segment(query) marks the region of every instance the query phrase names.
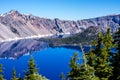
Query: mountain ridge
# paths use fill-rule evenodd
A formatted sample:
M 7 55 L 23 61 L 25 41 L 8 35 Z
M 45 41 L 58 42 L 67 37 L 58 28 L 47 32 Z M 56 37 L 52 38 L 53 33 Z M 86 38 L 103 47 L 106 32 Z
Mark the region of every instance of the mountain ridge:
M 120 15 L 116 15 L 100 17 L 88 19 L 74 21 L 70 20 L 61 20 L 57 18 L 53 19 L 51 19 L 41 18 L 36 16 L 30 15 L 26 15 L 22 14 L 17 11 L 11 10 L 13 11 L 11 11 L 0 16 L 0 57 L 3 58 L 17 58 L 25 54 L 25 53 L 29 53 L 43 49 L 49 46 L 69 45 L 74 44 L 78 44 L 80 43 L 84 45 L 88 45 L 90 44 L 90 40 L 95 40 L 98 32 L 100 31 L 103 33 L 107 30 L 108 26 L 110 26 L 113 34 L 119 27 L 120 23 Z M 52 36 L 52 37 L 61 35 L 65 35 L 63 34 L 72 35 L 71 37 L 63 38 L 48 38 L 44 39 L 44 37 Z M 40 38 L 42 39 L 37 39 Z M 79 34 L 76 34 L 77 33 Z M 75 34 L 77 35 L 74 35 Z
M 9 11 L 5 13 L 1 13 L 0 16 L 7 14 L 9 14 L 13 12 L 14 14 L 14 12 L 18 13 L 22 15 L 27 15 L 25 16 L 30 15 L 41 18 L 54 20 L 55 19 L 60 19 L 56 17 L 54 18 L 44 17 L 31 14 L 28 14 L 22 13 L 17 10 L 12 9 L 12 10 Z M 70 20 L 72 19 L 61 19 L 59 20 L 68 21 L 73 21 L 84 20 L 91 19 L 104 17 L 109 16 L 116 16 L 120 15 L 120 14 L 113 13 L 115 14 L 108 14 L 106 15 L 93 17 L 81 19 L 73 20 L 75 19 Z
M 0 17 L 0 41 L 3 40 L 18 38 L 31 36 L 35 36 L 40 35 L 42 36 L 51 34 L 54 35 L 59 35 L 60 33 L 65 34 L 65 33 L 70 34 L 75 34 L 81 32 L 82 32 L 88 28 L 88 27 L 93 26 L 100 27 L 100 31 L 104 31 L 104 33 L 107 29 L 109 25 L 110 26 L 112 30 L 112 32 L 115 32 L 118 28 L 120 24 L 120 14 L 105 16 L 93 18 L 88 19 L 84 19 L 75 21 L 71 20 L 61 20 L 57 18 L 53 19 L 43 18 L 31 15 L 32 14 L 28 15 L 22 14 L 20 13 L 16 10 L 12 10 L 7 13 L 6 13 L 1 16 Z

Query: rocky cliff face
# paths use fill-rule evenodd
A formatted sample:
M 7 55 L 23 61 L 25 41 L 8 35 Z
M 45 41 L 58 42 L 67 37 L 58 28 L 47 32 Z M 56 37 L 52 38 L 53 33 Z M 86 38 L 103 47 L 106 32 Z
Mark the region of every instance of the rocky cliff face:
M 118 15 L 112 15 L 100 17 L 88 19 L 74 21 L 66 20 L 52 19 L 54 20 L 44 18 L 36 17 L 38 16 L 29 15 L 25 15 L 18 12 L 18 11 L 13 10 L 7 13 L 3 14 L 0 15 L 0 56 L 0 57 L 4 58 L 5 57 L 11 58 L 10 57 L 16 58 L 25 54 L 26 53 L 33 51 L 36 51 L 44 48 L 47 47 L 48 44 L 47 43 L 42 41 L 38 41 L 37 39 L 31 39 L 29 37 L 32 36 L 34 37 L 39 36 L 43 36 L 43 37 L 47 35 L 49 36 L 50 34 L 54 35 L 61 34 L 75 34 L 81 32 L 80 39 L 79 39 L 80 41 L 81 37 L 85 37 L 85 39 L 83 38 L 82 40 L 86 41 L 86 37 L 94 38 L 94 36 L 98 31 L 100 31 L 105 32 L 110 25 L 112 32 L 115 32 L 118 28 L 120 24 L 120 14 Z M 13 40 L 15 41 L 5 42 L 1 42 L 1 41 L 8 40 L 11 39 Z M 14 40 L 17 38 L 18 40 Z M 20 40 L 18 39 L 24 39 L 22 40 Z M 89 32 L 94 31 L 91 33 Z M 85 34 L 85 36 L 82 35 Z M 29 38 L 30 39 L 26 39 L 27 38 Z M 93 37 L 91 37 L 92 35 Z
M 102 31 L 106 31 L 109 25 L 111 27 L 113 32 L 116 31 L 120 24 L 120 15 L 112 15 L 100 17 L 89 19 L 80 20 L 76 21 L 71 21 L 55 19 L 53 20 L 44 18 L 36 17 L 38 16 L 28 15 L 21 14 L 17 11 L 13 10 L 7 13 L 3 14 L 0 15 L 0 42 L 1 40 L 12 39 L 18 37 L 24 37 L 36 35 L 41 35 L 45 36 L 43 35 L 55 34 L 64 33 L 71 34 L 69 33 L 73 34 L 84 31 L 86 29 L 91 26 L 99 26 Z

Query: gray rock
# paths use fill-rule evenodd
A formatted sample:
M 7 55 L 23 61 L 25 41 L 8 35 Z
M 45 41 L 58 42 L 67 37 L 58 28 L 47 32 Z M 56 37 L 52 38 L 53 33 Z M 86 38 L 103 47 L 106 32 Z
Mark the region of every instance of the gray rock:
M 109 25 L 111 28 L 113 33 L 114 32 L 118 29 L 118 28 L 120 24 L 120 17 L 119 13 L 118 15 L 111 15 L 100 17 L 88 19 L 73 21 L 68 20 L 64 20 L 54 19 L 55 20 L 50 19 L 42 18 L 36 16 L 30 15 L 28 15 L 20 14 L 18 11 L 12 10 L 11 11 L 0 16 L 0 40 L 5 40 L 11 38 L 9 39 L 13 38 L 12 39 L 16 37 L 23 37 L 37 35 L 41 35 L 54 34 L 65 33 L 69 33 L 73 34 L 84 31 L 86 29 L 91 26 L 99 26 L 101 30 L 102 31 L 106 31 Z

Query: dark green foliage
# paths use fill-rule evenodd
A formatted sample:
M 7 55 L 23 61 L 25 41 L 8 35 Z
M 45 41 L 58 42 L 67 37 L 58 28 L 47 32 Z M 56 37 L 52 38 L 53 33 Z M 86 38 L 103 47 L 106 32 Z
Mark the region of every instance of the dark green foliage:
M 23 79 L 26 80 L 49 80 L 44 77 L 38 74 L 31 74 L 27 76 Z
M 86 56 L 83 48 L 81 44 L 80 43 L 81 52 L 82 50 L 83 59 L 84 63 L 80 66 L 80 79 L 83 80 L 90 80 L 97 79 L 97 78 L 94 74 L 95 72 L 94 67 L 90 66 L 87 64 L 88 60 Z
M 97 78 L 94 74 L 95 71 L 94 68 L 88 65 L 83 64 L 83 65 L 80 66 L 80 71 L 79 75 L 80 73 L 79 78 L 78 80 L 99 80 L 99 78 Z
M 53 47 L 54 45 L 51 41 L 49 44 L 49 47 Z
M 113 39 L 111 35 L 111 31 L 109 27 L 106 34 L 105 35 L 103 41 L 104 47 L 106 48 L 106 51 L 108 51 L 108 53 L 110 52 L 110 49 L 113 47 Z M 109 55 L 109 54 L 108 54 Z M 109 57 L 109 56 L 108 57 Z
M 12 79 L 10 80 L 19 80 L 16 76 L 16 70 L 14 68 L 12 74 Z
M 18 80 L 25 80 L 19 76 L 21 75 L 19 74 L 18 74 Z
M 26 73 L 26 75 L 35 74 L 39 73 L 37 72 L 38 70 L 36 67 L 36 65 L 34 61 L 33 57 L 31 57 L 28 64 L 28 69 Z
M 112 37 L 110 33 L 110 29 L 108 29 L 106 34 L 104 35 L 100 34 L 99 32 L 98 37 L 98 38 L 96 42 L 94 42 L 95 44 L 93 45 L 97 47 L 95 49 L 91 49 L 87 55 L 88 60 L 88 64 L 93 67 L 94 67 L 95 71 L 95 76 L 99 77 L 100 80 L 108 80 L 109 77 L 112 76 L 112 67 L 110 61 L 110 55 L 111 57 L 110 51 L 111 47 L 112 49 L 113 43 Z
M 112 75 L 112 71 L 113 67 L 111 66 L 110 59 L 111 59 L 110 57 L 112 56 L 110 50 L 113 46 L 113 41 L 112 37 L 110 33 L 110 29 L 108 29 L 105 35 L 103 35 L 100 33 L 98 33 L 98 36 L 96 40 L 92 42 L 94 44 L 92 45 L 96 47 L 95 48 L 91 48 L 91 50 L 87 53 L 85 54 L 83 49 L 82 46 L 80 46 L 82 51 L 83 57 L 83 61 L 84 61 L 82 65 L 78 65 L 78 59 L 79 59 L 77 54 L 75 53 L 73 57 L 71 57 L 70 64 L 71 71 L 70 71 L 68 75 L 68 79 L 73 80 L 108 80 Z
M 90 44 L 91 39 L 92 40 L 95 40 L 97 37 L 97 29 L 99 28 L 92 26 L 90 27 L 84 31 L 73 36 L 72 37 L 64 38 L 60 41 L 62 41 L 62 43 L 67 44 L 76 44 L 80 43 L 85 44 Z
M 0 80 L 5 80 L 3 77 L 2 72 L 3 72 L 2 68 L 2 64 L 0 64 Z
M 114 42 L 116 45 L 117 53 L 115 53 L 115 55 L 113 57 L 113 62 L 112 60 L 113 64 L 113 68 L 114 66 L 113 71 L 113 79 L 116 80 L 120 80 L 120 28 L 115 34 L 114 38 Z
M 90 44 L 91 39 L 92 40 L 96 40 L 97 36 L 97 34 L 99 30 L 98 31 L 99 28 L 95 26 L 92 26 L 88 28 L 87 29 L 80 33 L 78 33 L 70 37 L 62 38 L 53 38 L 41 39 L 39 40 L 45 41 L 50 43 L 50 47 L 51 45 L 54 46 L 65 45 L 68 44 L 66 45 L 70 44 L 69 45 L 75 44 L 79 44 L 80 43 L 86 45 Z
M 25 76 L 24 80 L 49 80 L 47 78 L 43 77 L 38 73 L 38 68 L 37 70 L 36 65 L 34 61 L 33 57 L 31 57 L 28 64 L 28 69 L 25 75 Z
M 94 76 L 94 68 L 86 64 L 79 65 L 79 61 L 78 63 L 79 59 L 77 52 L 76 54 L 75 52 L 72 58 L 71 56 L 70 65 L 71 70 L 68 74 L 67 79 L 74 80 L 91 80 L 95 79 L 93 80 L 98 80 L 97 77 Z
M 73 57 L 71 57 L 70 64 L 71 71 L 69 72 L 68 76 L 70 79 L 74 79 L 78 77 L 79 77 L 79 70 L 80 72 L 79 68 L 80 69 L 78 64 L 77 61 L 79 60 L 77 52 L 76 54 L 75 52 Z
M 62 80 L 66 80 L 64 73 L 62 72 L 60 75 L 60 79 Z

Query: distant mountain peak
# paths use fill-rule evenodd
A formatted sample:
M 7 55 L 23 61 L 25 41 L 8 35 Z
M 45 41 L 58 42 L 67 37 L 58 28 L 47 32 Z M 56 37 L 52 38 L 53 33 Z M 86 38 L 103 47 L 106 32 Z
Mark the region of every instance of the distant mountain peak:
M 12 16 L 16 15 L 20 15 L 20 13 L 16 10 L 10 10 L 9 12 L 4 14 L 5 15 L 14 15 Z
M 16 10 L 10 10 L 9 13 L 20 13 Z

